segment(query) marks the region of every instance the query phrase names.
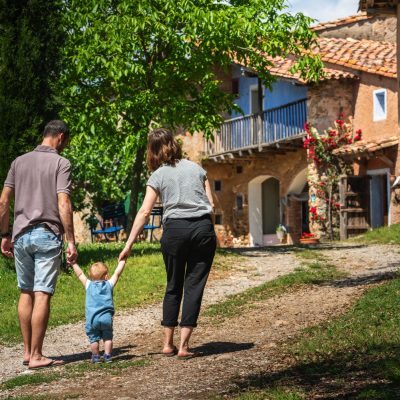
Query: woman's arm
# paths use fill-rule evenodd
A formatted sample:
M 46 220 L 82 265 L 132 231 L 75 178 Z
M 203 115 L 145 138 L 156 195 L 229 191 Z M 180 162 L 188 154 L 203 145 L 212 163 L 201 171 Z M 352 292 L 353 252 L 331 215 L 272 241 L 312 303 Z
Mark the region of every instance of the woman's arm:
M 215 205 L 214 207 L 214 202 L 211 190 L 210 184 L 208 179 L 206 179 L 204 185 L 205 183 L 205 189 L 207 197 L 214 211 Z
M 134 222 L 128 239 L 126 243 L 125 247 L 119 256 L 119 261 L 126 259 L 130 255 L 132 247 L 136 240 L 138 235 L 140 234 L 150 215 L 154 205 L 157 199 L 158 195 L 155 189 L 147 185 L 145 197 L 142 205 L 140 209 L 137 214 Z
M 206 178 L 205 182 L 204 182 L 206 194 L 212 208 L 213 213 L 212 211 L 211 217 L 213 225 L 215 225 L 215 207 L 213 198 L 210 185 L 209 180 Z

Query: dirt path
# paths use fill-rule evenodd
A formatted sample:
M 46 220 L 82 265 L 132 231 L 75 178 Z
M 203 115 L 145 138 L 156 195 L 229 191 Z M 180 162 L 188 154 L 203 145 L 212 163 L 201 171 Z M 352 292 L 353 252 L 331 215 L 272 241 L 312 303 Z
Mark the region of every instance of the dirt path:
M 283 367 L 289 367 L 293 360 L 283 358 L 281 349 L 285 342 L 299 334 L 304 328 L 321 323 L 345 312 L 370 286 L 387 277 L 398 269 L 399 248 L 392 246 L 375 246 L 341 245 L 321 249 L 325 257 L 339 268 L 349 273 L 349 278 L 318 286 L 309 286 L 305 289 L 288 291 L 284 294 L 259 303 L 246 314 L 229 320 L 220 325 L 214 325 L 212 319 L 204 317 L 192 343 L 196 350 L 202 352 L 202 356 L 188 361 L 165 358 L 158 354 L 161 336 L 158 321 L 158 307 L 151 307 L 120 316 L 117 330 L 118 344 L 121 359 L 149 359 L 149 365 L 119 371 L 117 375 L 95 371 L 73 379 L 63 379 L 54 384 L 45 384 L 27 389 L 23 387 L 3 395 L 17 394 L 46 394 L 53 398 L 67 398 L 96 399 L 101 397 L 115 399 L 203 399 L 216 394 L 222 395 L 234 389 L 243 379 L 262 373 L 279 371 Z M 292 253 L 275 253 L 259 251 L 246 253 L 252 268 L 242 266 L 228 279 L 214 282 L 210 285 L 206 297 L 211 304 L 229 293 L 238 292 L 291 270 L 299 264 Z M 62 344 L 53 330 L 54 349 L 63 349 Z M 58 333 L 69 332 L 70 328 L 63 327 Z M 156 321 L 146 320 L 151 315 Z M 80 343 L 83 336 L 81 332 Z
M 241 257 L 238 263 L 230 267 L 228 276 L 222 279 L 211 279 L 205 290 L 204 299 L 204 306 L 215 303 L 228 295 L 237 293 L 293 271 L 300 263 L 293 254 L 279 253 L 263 251 L 246 252 L 245 258 Z M 115 346 L 120 347 L 130 342 L 126 339 L 142 333 L 147 334 L 160 331 L 161 303 L 132 310 L 117 312 L 114 321 Z M 89 355 L 83 321 L 75 324 L 64 325 L 51 330 L 46 336 L 44 347 L 46 354 L 51 357 L 57 357 L 61 356 L 69 361 L 87 359 Z M 2 364 L 0 371 L 0 382 L 27 371 L 27 367 L 22 367 L 19 355 L 22 354 L 22 345 L 8 347 L 0 347 L 0 357 Z

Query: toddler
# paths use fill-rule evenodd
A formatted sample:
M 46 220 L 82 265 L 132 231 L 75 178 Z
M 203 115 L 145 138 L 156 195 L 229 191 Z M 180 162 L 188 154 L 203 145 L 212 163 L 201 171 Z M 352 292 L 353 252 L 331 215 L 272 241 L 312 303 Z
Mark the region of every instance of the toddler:
M 89 280 L 85 275 L 81 269 L 76 263 L 72 265 L 73 270 L 86 289 L 86 319 L 85 330 L 90 342 L 92 354 L 91 360 L 93 364 L 100 362 L 99 347 L 99 343 L 102 338 L 104 345 L 104 362 L 112 362 L 111 356 L 113 343 L 113 317 L 114 313 L 113 294 L 113 290 L 117 282 L 125 267 L 126 260 L 122 260 L 118 264 L 117 268 L 111 278 L 109 278 L 107 266 L 100 262 L 94 263 L 89 269 Z

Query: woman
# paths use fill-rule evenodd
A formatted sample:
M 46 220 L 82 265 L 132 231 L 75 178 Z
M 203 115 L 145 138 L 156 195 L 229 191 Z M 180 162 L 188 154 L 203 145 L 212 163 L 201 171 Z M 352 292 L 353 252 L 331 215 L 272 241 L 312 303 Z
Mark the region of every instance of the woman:
M 158 195 L 163 203 L 163 235 L 161 241 L 161 248 L 167 274 L 167 284 L 163 304 L 163 318 L 161 323 L 164 328 L 164 341 L 163 354 L 170 356 L 177 354 L 179 358 L 191 358 L 194 354 L 189 351 L 189 341 L 194 327 L 196 327 L 204 289 L 213 260 L 216 248 L 216 238 L 212 221 L 213 203 L 210 187 L 205 170 L 195 163 L 182 158 L 181 149 L 170 131 L 162 127 L 153 131 L 149 136 L 147 151 L 147 164 L 152 173 L 147 183 L 145 199 L 136 217 L 126 245 L 119 257 L 120 261 L 129 256 L 133 245 L 149 217 Z M 183 301 L 181 321 L 181 340 L 179 350 L 174 346 L 173 339 L 174 330 L 178 323 L 178 317 L 183 294 Z

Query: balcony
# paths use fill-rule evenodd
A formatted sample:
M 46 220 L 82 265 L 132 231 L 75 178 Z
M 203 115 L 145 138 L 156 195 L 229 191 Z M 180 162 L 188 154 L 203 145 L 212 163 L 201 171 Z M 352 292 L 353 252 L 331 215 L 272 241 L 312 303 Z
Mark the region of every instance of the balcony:
M 231 155 L 235 152 L 240 152 L 255 149 L 261 150 L 265 147 L 280 142 L 298 138 L 304 136 L 304 125 L 307 120 L 307 100 L 303 99 L 283 106 L 264 111 L 261 115 L 257 114 L 226 120 L 221 129 L 215 136 L 214 141 L 206 143 L 205 154 L 211 157 L 222 156 L 226 154 Z

